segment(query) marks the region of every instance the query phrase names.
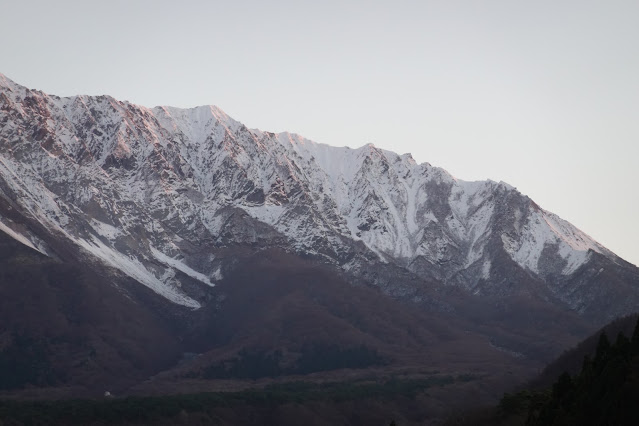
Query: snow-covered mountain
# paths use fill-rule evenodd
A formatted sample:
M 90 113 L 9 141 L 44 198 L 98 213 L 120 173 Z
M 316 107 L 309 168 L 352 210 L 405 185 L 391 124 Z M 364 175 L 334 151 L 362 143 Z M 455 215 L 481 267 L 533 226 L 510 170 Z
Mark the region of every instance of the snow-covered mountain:
M 48 256 L 71 256 L 74 249 L 85 261 L 101 262 L 130 277 L 177 304 L 196 309 L 207 303 L 205 292 L 233 268 L 236 255 L 276 246 L 333 266 L 347 276 L 377 285 L 390 295 L 422 301 L 426 288 L 459 287 L 479 298 L 517 291 L 544 292 L 581 313 L 595 312 L 602 296 L 613 306 L 597 314 L 607 318 L 635 310 L 639 304 L 638 270 L 561 218 L 545 210 L 507 184 L 490 181 L 468 182 L 456 179 L 443 169 L 415 162 L 409 154 L 400 155 L 369 145 L 356 149 L 332 147 L 287 132 L 278 134 L 250 129 L 213 106 L 182 109 L 167 107 L 146 108 L 104 96 L 78 96 L 62 98 L 23 87 L 0 75 L 0 229 Z M 63 240 L 73 249 L 54 247 Z

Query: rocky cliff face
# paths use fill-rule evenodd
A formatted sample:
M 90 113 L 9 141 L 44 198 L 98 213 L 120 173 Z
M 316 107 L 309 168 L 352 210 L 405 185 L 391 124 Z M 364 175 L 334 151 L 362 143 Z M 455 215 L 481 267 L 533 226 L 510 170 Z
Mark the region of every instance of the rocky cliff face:
M 0 75 L 0 229 L 24 243 L 51 257 L 79 256 L 85 261 L 106 264 L 175 303 L 195 310 L 210 301 L 210 289 L 234 268 L 236 256 L 275 247 L 328 264 L 354 280 L 372 283 L 394 296 L 423 302 L 434 289 L 460 288 L 478 298 L 504 296 L 515 292 L 535 294 L 602 321 L 635 310 L 639 304 L 639 271 L 569 223 L 542 208 L 507 184 L 488 181 L 464 182 L 427 163 L 417 164 L 409 154 L 400 155 L 368 145 L 358 149 L 330 147 L 287 132 L 278 134 L 249 129 L 212 105 L 185 110 L 168 107 L 145 108 L 105 96 L 62 98 L 27 89 Z

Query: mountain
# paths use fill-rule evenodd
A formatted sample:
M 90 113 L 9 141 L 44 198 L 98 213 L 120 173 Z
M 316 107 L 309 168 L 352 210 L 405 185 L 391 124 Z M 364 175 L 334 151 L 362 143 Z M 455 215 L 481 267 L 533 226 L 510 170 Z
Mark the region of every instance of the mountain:
M 171 107 L 146 108 L 104 96 L 76 96 L 64 98 L 28 89 L 0 75 L 0 230 L 49 262 L 81 268 L 128 300 L 152 318 L 178 325 L 164 337 L 178 342 L 175 351 L 214 351 L 205 357 L 214 366 L 251 345 L 268 359 L 279 345 L 292 351 L 291 363 L 303 356 L 304 345 L 361 343 L 382 359 L 400 347 L 392 333 L 401 333 L 392 321 L 429 324 L 405 342 L 415 350 L 399 350 L 408 359 L 446 336 L 462 341 L 464 331 L 483 342 L 497 360 L 503 354 L 537 361 L 548 360 L 562 348 L 610 319 L 636 311 L 639 304 L 639 270 L 564 220 L 547 211 L 506 183 L 462 181 L 427 163 L 417 164 L 409 154 L 400 155 L 368 145 L 358 149 L 330 147 L 290 133 L 273 133 L 250 129 L 212 105 L 183 110 Z M 311 323 L 343 330 L 343 336 L 305 341 L 303 331 L 287 330 L 268 338 L 254 334 L 260 323 L 286 330 L 286 321 L 304 321 L 304 313 L 316 312 Z M 391 307 L 385 321 L 372 321 L 385 304 Z M 453 345 L 436 356 L 454 354 L 460 347 Z M 298 304 L 309 307 L 302 313 L 290 307 Z M 268 281 L 277 270 L 281 279 Z M 269 267 L 259 266 L 265 256 Z M 549 331 L 558 322 L 563 327 Z

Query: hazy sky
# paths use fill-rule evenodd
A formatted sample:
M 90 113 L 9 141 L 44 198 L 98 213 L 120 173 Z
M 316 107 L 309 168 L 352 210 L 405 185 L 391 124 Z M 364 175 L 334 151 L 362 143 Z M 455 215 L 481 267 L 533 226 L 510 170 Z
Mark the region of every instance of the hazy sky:
M 416 160 L 445 168 L 460 180 L 505 180 L 548 210 L 559 214 L 632 263 L 639 264 L 639 1 L 350 1 L 103 1 L 0 1 L 0 72 L 22 85 L 58 95 L 105 94 L 147 106 L 168 105 L 187 107 L 213 103 L 249 127 L 272 131 L 291 131 L 330 145 L 358 147 L 368 142 L 399 153 L 411 152 Z

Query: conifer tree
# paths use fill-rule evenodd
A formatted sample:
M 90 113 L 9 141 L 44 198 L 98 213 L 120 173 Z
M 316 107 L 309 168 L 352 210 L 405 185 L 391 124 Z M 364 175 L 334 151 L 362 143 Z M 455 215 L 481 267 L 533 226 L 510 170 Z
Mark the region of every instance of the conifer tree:
M 610 343 L 608 338 L 605 332 L 602 332 L 600 336 L 596 350 L 595 358 L 594 363 L 596 368 L 600 368 L 604 360 L 610 349 Z

